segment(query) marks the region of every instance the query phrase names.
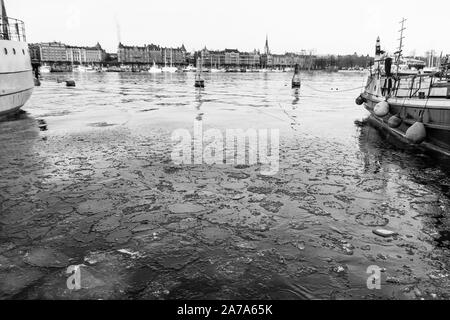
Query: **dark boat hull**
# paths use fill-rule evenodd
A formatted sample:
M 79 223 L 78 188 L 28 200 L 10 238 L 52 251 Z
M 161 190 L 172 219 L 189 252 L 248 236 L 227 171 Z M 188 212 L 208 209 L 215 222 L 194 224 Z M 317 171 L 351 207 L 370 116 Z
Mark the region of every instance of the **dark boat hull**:
M 444 105 L 450 102 L 449 100 L 438 103 L 431 105 L 432 102 L 428 101 L 430 105 L 426 107 L 426 101 L 417 99 L 405 99 L 391 98 L 387 100 L 390 107 L 390 111 L 388 115 L 384 117 L 378 117 L 374 112 L 375 105 L 381 101 L 386 99 L 366 91 L 363 95 L 365 108 L 371 113 L 372 121 L 379 125 L 384 129 L 390 131 L 392 134 L 406 143 L 410 143 L 405 136 L 408 129 L 416 122 L 422 118 L 424 124 L 426 129 L 426 140 L 420 146 L 445 155 L 450 156 L 450 109 Z M 401 125 L 396 128 L 391 128 L 388 124 L 389 119 L 394 115 L 400 115 L 402 119 Z

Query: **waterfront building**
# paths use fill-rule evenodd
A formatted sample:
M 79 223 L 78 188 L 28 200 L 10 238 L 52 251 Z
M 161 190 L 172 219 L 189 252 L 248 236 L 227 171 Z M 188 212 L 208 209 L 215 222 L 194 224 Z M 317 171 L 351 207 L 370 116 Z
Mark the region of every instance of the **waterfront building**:
M 122 64 L 150 64 L 150 58 L 148 49 L 146 46 L 142 47 L 138 46 L 126 46 L 119 42 L 118 53 L 118 62 Z
M 255 68 L 260 66 L 261 64 L 261 58 L 260 51 L 259 53 L 256 49 L 252 52 L 242 52 L 241 51 L 239 61 L 240 59 L 240 66 L 242 67 L 251 68 Z
M 71 63 L 80 64 L 89 64 L 100 63 L 106 59 L 106 52 L 102 48 L 99 43 L 93 47 L 83 47 L 69 46 L 60 42 L 49 42 L 47 43 L 38 43 L 29 45 L 29 49 L 31 58 L 34 63 L 51 64 Z
M 66 47 L 66 45 L 60 42 L 50 42 L 46 43 L 31 44 L 29 45 L 31 57 L 32 60 L 42 63 L 47 63 L 66 62 L 68 61 Z
M 203 62 L 203 66 L 207 68 L 218 68 L 226 66 L 225 51 L 214 51 L 208 50 L 206 47 L 200 52 L 199 57 L 202 57 Z
M 122 64 L 134 64 L 138 65 L 140 64 L 147 65 L 155 63 L 159 65 L 168 64 L 172 63 L 174 65 L 185 65 L 187 62 L 187 53 L 184 45 L 177 48 L 167 48 L 152 44 L 141 46 L 126 46 L 121 43 L 119 43 L 117 55 L 118 55 L 118 62 Z
M 167 56 L 163 59 L 169 63 L 171 60 L 173 65 L 185 65 L 186 63 L 186 50 L 184 44 L 181 47 L 177 48 L 164 48 L 163 53 Z
M 143 47 L 143 50 L 147 50 L 149 59 L 147 62 L 143 62 L 146 63 L 151 64 L 154 62 L 157 64 L 162 65 L 164 61 L 163 52 L 161 47 L 156 45 L 151 44 L 146 47 Z M 123 63 L 128 63 L 126 62 L 125 62 Z
M 96 64 L 101 63 L 106 60 L 106 53 L 98 42 L 97 45 L 93 47 L 81 47 L 67 46 L 66 50 L 67 54 L 67 58 L 71 63 L 80 64 Z
M 240 65 L 240 52 L 236 49 L 225 49 L 224 53 L 225 57 L 225 65 L 231 67 L 239 67 Z

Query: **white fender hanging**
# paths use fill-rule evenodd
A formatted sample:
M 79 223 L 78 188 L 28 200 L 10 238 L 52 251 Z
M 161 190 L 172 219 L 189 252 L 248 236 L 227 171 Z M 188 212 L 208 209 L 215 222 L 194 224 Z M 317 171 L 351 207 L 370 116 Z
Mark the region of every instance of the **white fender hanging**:
M 393 128 L 397 128 L 401 125 L 403 121 L 399 116 L 400 115 L 393 115 L 388 121 L 388 123 L 389 127 Z
M 418 121 L 412 125 L 407 131 L 406 133 L 406 137 L 411 143 L 418 144 L 422 143 L 426 138 L 426 129 L 424 125 L 421 121 Z
M 374 110 L 375 115 L 379 117 L 384 117 L 389 114 L 390 107 L 388 102 L 386 101 L 382 101 L 375 105 Z

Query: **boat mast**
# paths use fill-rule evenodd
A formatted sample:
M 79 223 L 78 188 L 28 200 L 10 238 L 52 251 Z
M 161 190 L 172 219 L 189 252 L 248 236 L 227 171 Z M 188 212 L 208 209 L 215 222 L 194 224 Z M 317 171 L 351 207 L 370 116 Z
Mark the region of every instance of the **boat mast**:
M 167 68 L 167 48 L 165 48 L 164 56 L 165 64 L 165 68 Z
M 4 2 L 4 0 L 0 0 L 0 21 L 2 28 L 1 33 L 2 37 L 1 38 L 5 40 L 10 40 L 9 37 L 9 23 Z
M 401 59 L 403 51 L 403 46 L 404 32 L 406 30 L 405 26 L 405 22 L 407 21 L 404 17 L 401 22 L 400 21 L 401 27 L 400 33 L 399 46 L 398 51 L 395 53 L 397 57 L 396 66 L 397 64 L 397 76 L 399 71 Z

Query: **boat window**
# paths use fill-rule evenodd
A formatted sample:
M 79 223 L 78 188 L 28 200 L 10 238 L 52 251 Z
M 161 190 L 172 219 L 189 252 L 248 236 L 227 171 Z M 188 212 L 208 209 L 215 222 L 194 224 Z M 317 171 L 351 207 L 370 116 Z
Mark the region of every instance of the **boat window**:
M 16 50 L 17 49 L 13 48 L 13 54 L 16 55 Z
M 4 48 L 5 55 L 9 54 L 8 53 L 8 52 L 7 48 Z
M 26 50 L 22 49 L 23 55 L 25 55 L 25 51 Z

